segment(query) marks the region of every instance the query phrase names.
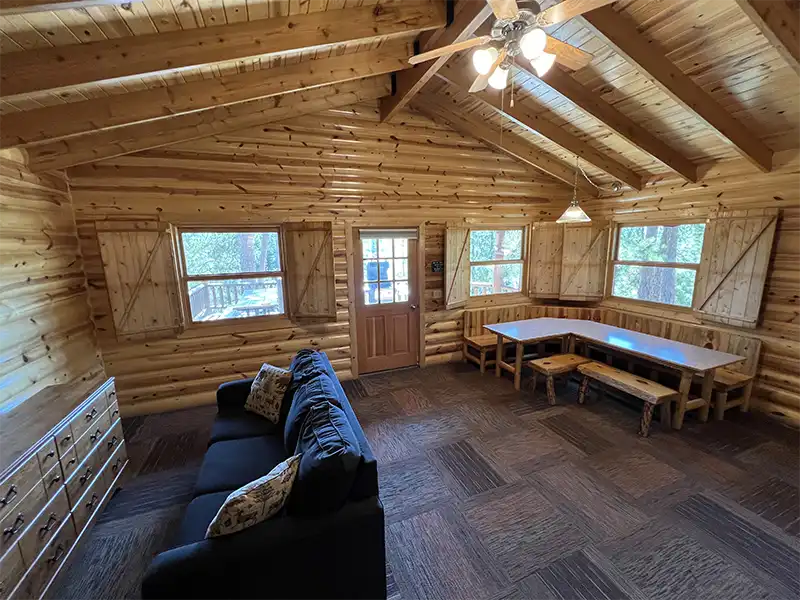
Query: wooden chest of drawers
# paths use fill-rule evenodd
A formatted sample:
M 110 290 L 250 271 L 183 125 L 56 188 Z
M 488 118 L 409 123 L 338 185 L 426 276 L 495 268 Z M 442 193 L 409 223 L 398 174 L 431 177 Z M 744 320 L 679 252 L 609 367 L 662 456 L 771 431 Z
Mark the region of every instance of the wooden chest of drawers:
M 35 438 L 24 450 L 25 437 L 16 424 L 30 422 L 32 416 L 24 415 L 14 424 L 14 415 L 3 415 L 2 433 L 13 431 L 7 438 L 13 438 L 13 455 L 3 455 L 0 466 L 0 598 L 41 598 L 67 562 L 72 552 L 91 527 L 102 508 L 120 484 L 127 462 L 127 458 L 113 378 L 93 390 L 78 392 L 65 386 L 55 386 L 42 391 L 43 398 L 32 397 L 29 407 L 21 405 L 20 409 L 41 411 L 45 407 L 53 425 L 41 436 L 48 423 L 41 423 L 41 416 L 31 428 Z M 61 406 L 60 415 L 52 408 Z

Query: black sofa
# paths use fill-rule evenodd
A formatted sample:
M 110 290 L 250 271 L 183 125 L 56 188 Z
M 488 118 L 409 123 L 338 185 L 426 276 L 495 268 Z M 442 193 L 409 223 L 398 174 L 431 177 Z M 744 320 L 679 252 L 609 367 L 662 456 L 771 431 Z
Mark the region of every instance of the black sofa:
M 282 408 L 281 421 L 276 425 L 242 409 L 253 381 L 249 379 L 222 384 L 217 393 L 218 414 L 213 425 L 211 438 L 195 487 L 194 498 L 188 506 L 178 533 L 170 549 L 157 555 L 144 576 L 142 587 L 142 598 L 386 598 L 386 586 L 383 508 L 378 497 L 377 464 L 363 431 L 327 357 L 322 353 L 314 353 L 318 371 L 324 368 L 333 385 L 333 389 L 359 443 L 362 457 L 346 502 L 334 512 L 318 516 L 294 516 L 286 508 L 273 518 L 238 533 L 204 540 L 207 527 L 229 494 L 243 485 L 266 474 L 289 455 L 284 446 L 284 427 L 293 392 L 297 387 L 294 376 Z M 312 370 L 310 377 L 321 376 Z

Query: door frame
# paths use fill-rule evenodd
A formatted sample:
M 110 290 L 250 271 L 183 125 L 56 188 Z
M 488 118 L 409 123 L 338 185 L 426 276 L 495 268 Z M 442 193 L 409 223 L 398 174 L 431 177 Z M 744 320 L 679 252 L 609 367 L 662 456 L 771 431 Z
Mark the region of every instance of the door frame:
M 351 373 L 354 380 L 360 377 L 360 371 L 358 361 L 358 343 L 356 295 L 359 291 L 356 285 L 356 256 L 360 257 L 360 242 L 359 229 L 365 229 L 391 227 L 417 230 L 416 278 L 418 287 L 418 299 L 417 310 L 419 330 L 418 367 L 425 368 L 425 295 L 426 251 L 425 223 L 412 223 L 392 221 L 376 221 L 363 224 L 348 223 L 345 227 L 345 234 L 347 278 L 349 305 L 348 309 L 349 321 L 350 343 Z

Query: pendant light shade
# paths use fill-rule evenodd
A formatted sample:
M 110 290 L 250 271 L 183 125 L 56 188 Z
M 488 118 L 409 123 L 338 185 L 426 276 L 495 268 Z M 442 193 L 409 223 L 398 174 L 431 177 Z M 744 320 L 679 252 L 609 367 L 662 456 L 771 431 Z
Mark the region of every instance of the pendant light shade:
M 547 41 L 546 33 L 541 28 L 536 28 L 525 34 L 519 41 L 519 46 L 522 53 L 528 60 L 532 60 L 541 55 L 545 48 Z
M 488 81 L 488 84 L 495 89 L 500 90 L 504 89 L 508 82 L 508 78 L 509 70 L 501 67 L 498 67 L 491 76 Z
M 476 70 L 481 75 L 487 75 L 498 55 L 498 50 L 492 46 L 487 48 L 481 48 L 475 51 L 472 56 L 473 64 Z
M 553 65 L 556 59 L 556 55 L 544 52 L 532 60 L 531 63 L 538 77 L 543 77 L 550 69 Z
M 591 221 L 590 217 L 586 214 L 580 206 L 577 200 L 573 200 L 570 205 L 556 222 L 560 224 L 563 223 L 578 223 L 589 222 Z

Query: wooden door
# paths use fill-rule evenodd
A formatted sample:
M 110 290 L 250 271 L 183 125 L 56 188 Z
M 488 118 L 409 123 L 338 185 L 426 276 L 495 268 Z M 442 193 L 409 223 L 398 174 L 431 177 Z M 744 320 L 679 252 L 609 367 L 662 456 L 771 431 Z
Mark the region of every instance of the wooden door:
M 359 374 L 416 365 L 419 360 L 419 291 L 417 267 L 417 240 L 399 237 L 367 237 L 368 233 L 362 232 L 361 239 L 356 239 L 356 319 Z

